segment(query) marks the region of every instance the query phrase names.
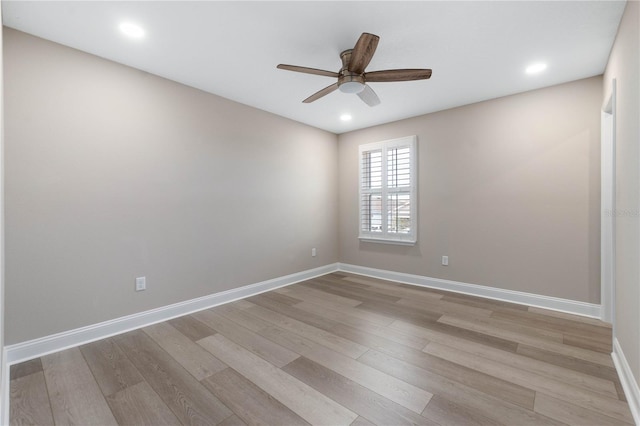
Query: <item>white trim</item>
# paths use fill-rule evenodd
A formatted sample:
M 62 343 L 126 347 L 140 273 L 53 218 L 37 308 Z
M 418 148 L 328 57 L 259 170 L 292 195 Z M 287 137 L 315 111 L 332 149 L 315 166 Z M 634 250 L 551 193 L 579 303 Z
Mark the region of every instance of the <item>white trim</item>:
M 418 183 L 417 150 L 417 136 L 413 135 L 400 138 L 359 145 L 359 175 L 358 180 L 359 196 L 359 240 L 368 242 L 379 243 L 413 245 L 417 240 L 417 206 L 418 202 L 417 187 Z M 406 234 L 389 232 L 388 223 L 388 198 L 389 194 L 409 194 L 410 206 L 410 232 Z M 409 168 L 410 182 L 408 186 L 392 187 L 388 186 L 388 150 L 395 148 L 406 148 L 409 147 Z M 381 216 L 380 220 L 381 230 L 376 232 L 363 230 L 363 195 L 379 195 L 381 199 Z M 363 152 L 381 151 L 380 176 L 381 181 L 380 188 L 363 187 L 364 168 L 363 163 Z
M 255 295 L 333 272 L 338 271 L 338 264 L 334 263 L 320 267 L 237 288 L 130 315 L 32 340 L 11 345 L 5 347 L 5 362 L 7 366 L 52 353 L 98 340 L 129 331 L 219 305 Z
M 6 360 L 6 348 L 2 348 L 2 360 L 6 361 L 4 363 L 3 361 L 0 367 L 2 371 L 1 376 L 1 381 L 0 385 L 2 388 L 2 395 L 0 396 L 1 400 L 2 407 L 0 411 L 0 420 L 2 425 L 10 425 L 10 370 Z
M 4 89 L 3 66 L 3 36 L 0 29 L 0 421 L 4 426 L 9 424 L 9 409 L 10 393 L 9 380 L 4 348 L 5 324 L 5 231 L 4 214 L 5 196 L 5 181 L 4 177 L 5 171 L 4 161 L 5 156 L 4 129 Z M 2 21 L 2 0 L 0 0 L 0 24 Z
M 624 354 L 617 338 L 614 338 L 613 343 L 613 347 L 612 358 L 622 386 L 630 409 L 636 425 L 640 425 L 640 389 L 631 369 Z
M 615 123 L 616 119 L 616 79 L 611 80 L 611 91 L 601 112 L 601 302 L 601 319 L 612 324 L 614 338 L 616 333 L 615 318 L 615 269 L 616 259 L 615 242 L 616 228 L 615 199 L 616 189 L 615 185 L 616 163 Z
M 600 305 L 577 301 L 510 290 L 460 282 L 428 277 L 360 266 L 340 263 L 339 270 L 341 271 L 419 286 L 439 289 L 486 298 L 569 313 L 594 318 L 600 318 Z
M 359 237 L 359 240 L 363 242 L 370 242 L 383 244 L 404 245 L 412 246 L 416 245 L 416 241 L 401 240 L 387 239 L 376 238 L 366 237 Z

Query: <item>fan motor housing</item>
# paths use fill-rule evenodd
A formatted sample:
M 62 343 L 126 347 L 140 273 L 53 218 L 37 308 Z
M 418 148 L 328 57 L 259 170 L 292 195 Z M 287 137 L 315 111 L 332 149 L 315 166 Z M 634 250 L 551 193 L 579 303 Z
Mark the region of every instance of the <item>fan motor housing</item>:
M 339 90 L 345 93 L 359 93 L 364 89 L 365 81 L 363 75 L 354 73 L 348 70 L 348 66 L 351 59 L 352 48 L 342 52 L 340 55 L 342 62 L 342 67 L 339 73 L 338 82 L 338 86 Z

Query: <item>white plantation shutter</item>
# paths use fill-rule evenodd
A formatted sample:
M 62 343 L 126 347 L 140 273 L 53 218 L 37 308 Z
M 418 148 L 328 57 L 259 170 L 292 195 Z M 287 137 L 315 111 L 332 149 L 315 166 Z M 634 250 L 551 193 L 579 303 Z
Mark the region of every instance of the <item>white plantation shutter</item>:
M 387 218 L 388 224 L 387 229 L 388 233 L 401 234 L 408 234 L 411 229 L 411 168 L 410 147 L 406 146 L 387 148 Z
M 416 199 L 416 136 L 402 138 L 359 146 L 359 180 L 360 225 L 359 238 L 365 240 L 411 244 L 415 243 L 417 234 Z
M 361 154 L 361 176 L 360 180 L 361 190 L 360 200 L 361 206 L 360 213 L 361 231 L 380 233 L 382 229 L 382 149 L 366 151 Z

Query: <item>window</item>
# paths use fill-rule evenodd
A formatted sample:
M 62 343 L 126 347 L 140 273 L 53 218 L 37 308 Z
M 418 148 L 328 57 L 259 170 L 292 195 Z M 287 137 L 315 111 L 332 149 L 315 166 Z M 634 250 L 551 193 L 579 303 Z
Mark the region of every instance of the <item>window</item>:
M 416 137 L 411 136 L 397 139 L 363 145 L 359 146 L 359 159 L 360 163 L 359 184 L 360 225 L 359 236 L 362 240 L 403 244 L 412 244 L 416 243 L 417 227 L 417 208 Z

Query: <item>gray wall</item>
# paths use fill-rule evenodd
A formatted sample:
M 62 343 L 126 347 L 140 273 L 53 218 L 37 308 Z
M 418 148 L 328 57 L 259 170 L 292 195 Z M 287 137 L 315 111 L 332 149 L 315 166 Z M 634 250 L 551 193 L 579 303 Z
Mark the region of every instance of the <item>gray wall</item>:
M 6 344 L 15 343 L 320 266 L 337 262 L 337 136 L 56 44 L 5 28 L 6 198 Z M 146 275 L 148 290 L 134 293 L 134 278 Z M 311 247 L 318 249 L 318 257 L 311 258 Z
M 595 303 L 599 301 L 599 110 L 602 98 L 602 79 L 597 77 L 336 136 L 65 47 L 5 28 L 7 292 L 6 339 L 11 344 L 335 262 L 343 262 Z M 357 144 L 410 135 L 419 135 L 419 242 L 414 248 L 357 242 Z M 147 275 L 148 291 L 134 293 L 134 277 Z M 451 256 L 448 268 L 440 265 L 441 255 Z M 310 257 L 310 247 L 318 247 L 318 258 Z
M 453 109 L 340 135 L 339 140 L 339 230 L 340 261 L 346 263 L 599 304 L 600 292 L 600 111 L 603 84 L 600 76 L 566 84 Z M 414 135 L 418 135 L 419 171 L 419 216 L 418 243 L 412 247 L 360 242 L 357 237 L 358 227 L 358 144 Z M 449 255 L 449 266 L 441 266 L 441 255 Z
M 611 80 L 615 78 L 617 87 L 616 120 L 616 211 L 620 214 L 616 214 L 616 292 L 615 333 L 637 382 L 640 382 L 640 307 L 640 174 L 640 88 L 639 84 L 640 64 L 640 9 L 638 1 L 628 1 L 625 10 L 604 76 L 604 96 L 607 97 L 611 91 Z

